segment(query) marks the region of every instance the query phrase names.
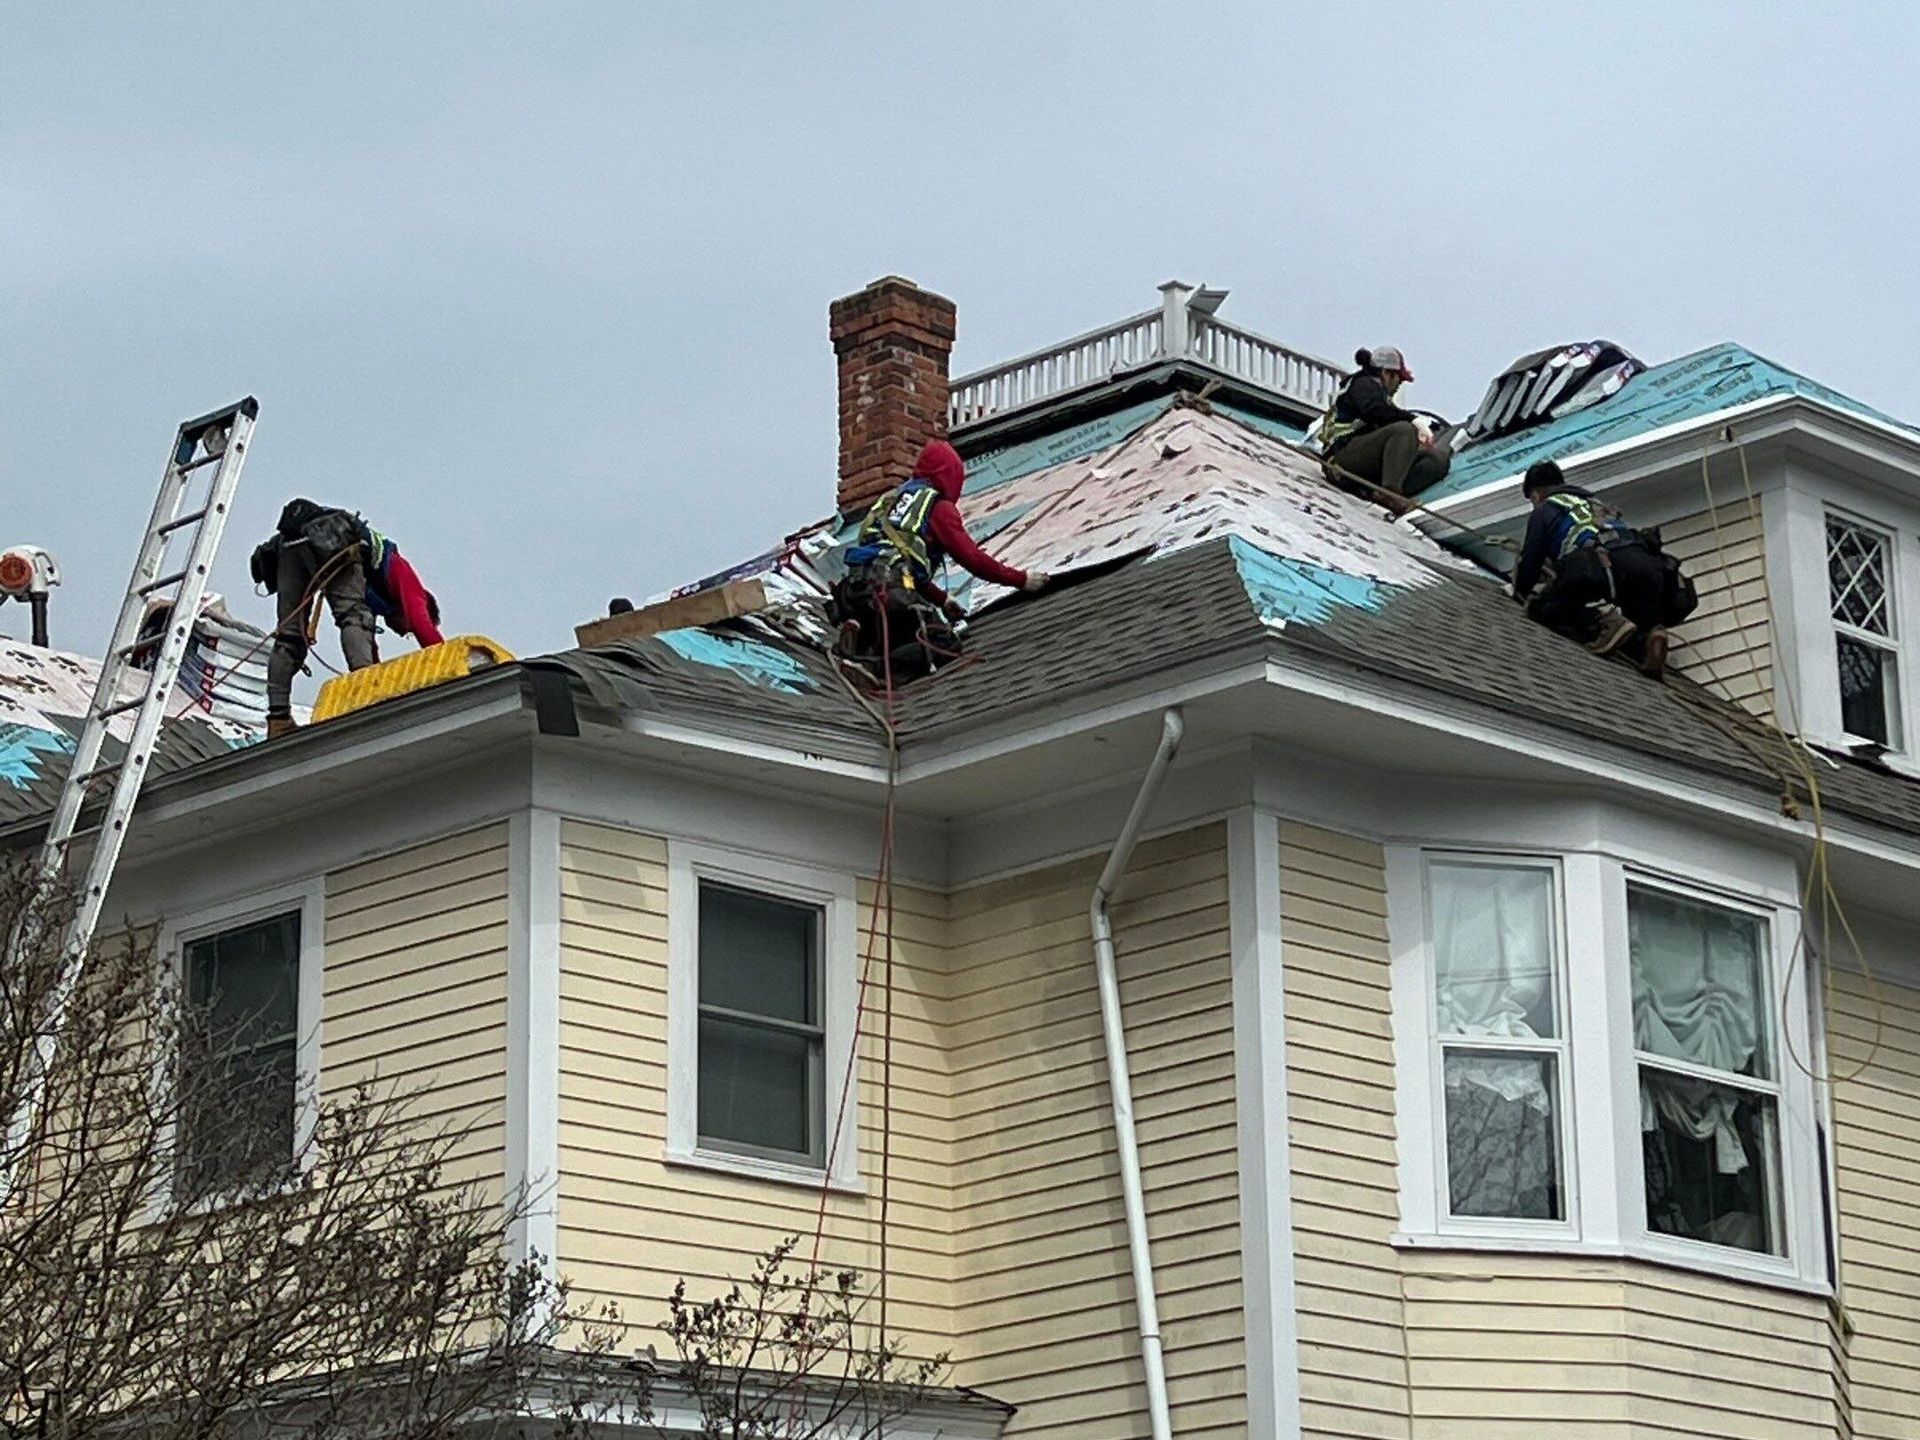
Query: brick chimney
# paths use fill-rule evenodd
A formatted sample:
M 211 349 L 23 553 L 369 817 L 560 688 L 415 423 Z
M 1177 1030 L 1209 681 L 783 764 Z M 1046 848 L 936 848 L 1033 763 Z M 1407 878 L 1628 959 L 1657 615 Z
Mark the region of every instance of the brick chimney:
M 862 509 L 883 492 L 907 479 L 922 446 L 946 435 L 949 393 L 948 360 L 955 336 L 955 304 L 900 277 L 889 275 L 830 305 L 830 337 L 837 360 L 839 436 L 838 508 L 843 514 Z

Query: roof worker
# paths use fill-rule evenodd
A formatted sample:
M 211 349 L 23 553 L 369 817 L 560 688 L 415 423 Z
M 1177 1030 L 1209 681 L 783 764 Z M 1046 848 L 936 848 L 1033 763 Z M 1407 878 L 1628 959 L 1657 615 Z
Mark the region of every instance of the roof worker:
M 1527 602 L 1529 617 L 1603 655 L 1625 648 L 1647 676 L 1662 676 L 1670 648 L 1667 627 L 1685 619 L 1697 605 L 1695 590 L 1676 559 L 1663 553 L 1657 531 L 1634 531 L 1585 489 L 1566 483 L 1559 465 L 1548 459 L 1531 465 L 1523 478 L 1523 493 L 1533 508 L 1513 583 L 1514 598 Z M 1599 607 L 1610 601 L 1618 611 L 1604 617 Z M 1552 567 L 1544 587 L 1539 582 Z
M 277 594 L 277 621 L 267 680 L 267 739 L 277 738 L 297 729 L 290 703 L 293 675 L 303 668 L 308 652 L 307 611 L 316 596 L 324 595 L 334 617 L 349 671 L 376 664 L 375 618 L 383 618 L 396 633 L 412 635 L 423 649 L 442 642 L 437 601 L 392 541 L 367 525 L 357 514 L 296 497 L 283 508 L 274 532 L 255 549 L 251 561 L 252 578 Z
M 1371 500 L 1382 497 L 1344 479 L 1341 470 L 1399 497 L 1413 498 L 1442 479 L 1450 468 L 1451 450 L 1436 435 L 1431 421 L 1395 403 L 1397 391 L 1415 378 L 1402 352 L 1392 345 L 1356 350 L 1357 371 L 1347 379 L 1316 431 L 1331 482 Z M 1402 511 L 1410 507 L 1387 500 L 1389 508 Z
M 1030 592 L 1044 588 L 1049 576 L 1008 566 L 982 550 L 967 531 L 957 505 L 965 480 L 964 462 L 952 445 L 942 439 L 924 446 L 906 483 L 880 497 L 870 508 L 846 554 L 847 577 L 835 585 L 830 614 L 840 627 L 836 650 L 847 659 L 879 656 L 883 638 L 892 642 L 897 673 L 924 674 L 942 654 L 958 654 L 960 640 L 952 628 L 967 612 L 934 578 L 949 558 L 980 580 Z

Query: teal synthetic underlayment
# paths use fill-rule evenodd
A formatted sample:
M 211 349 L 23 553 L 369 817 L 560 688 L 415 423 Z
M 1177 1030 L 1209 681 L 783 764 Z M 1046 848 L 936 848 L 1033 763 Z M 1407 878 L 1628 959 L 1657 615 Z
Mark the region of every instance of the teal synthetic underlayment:
M 657 639 L 688 661 L 727 670 L 750 683 L 794 694 L 812 691 L 812 682 L 796 661 L 783 651 L 757 641 L 701 629 L 685 629 L 660 633 Z
M 1302 443 L 1308 434 L 1305 428 L 1225 401 L 1216 400 L 1212 402 L 1217 410 L 1253 430 L 1290 443 Z
M 1172 398 L 1164 396 L 1144 401 L 1068 429 L 1050 433 L 973 456 L 966 460 L 966 493 L 971 496 L 1029 474 L 1094 453 L 1116 445 L 1174 406 Z
M 1381 581 L 1355 576 L 1267 552 L 1235 535 L 1228 542 L 1242 581 L 1257 613 L 1266 624 L 1281 625 L 1292 622 L 1316 624 L 1326 621 L 1336 608 L 1378 611 L 1399 587 Z
M 1782 367 L 1734 343 L 1725 343 L 1649 368 L 1607 400 L 1539 426 L 1456 453 L 1448 478 L 1420 497 L 1429 502 L 1517 474 L 1538 460 L 1561 459 L 1768 396 L 1792 394 L 1814 399 L 1857 414 L 1895 424 L 1905 423 Z
M 27 789 L 42 776 L 42 756 L 70 754 L 74 748 L 74 738 L 63 731 L 50 731 L 14 722 L 0 723 L 0 780 L 18 789 Z

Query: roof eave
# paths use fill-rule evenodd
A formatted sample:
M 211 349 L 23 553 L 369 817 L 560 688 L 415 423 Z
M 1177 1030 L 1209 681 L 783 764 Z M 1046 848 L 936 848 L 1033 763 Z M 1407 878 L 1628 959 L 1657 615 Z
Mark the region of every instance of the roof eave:
M 1909 476 L 1920 470 L 1920 433 L 1810 396 L 1785 391 L 1757 398 L 1558 459 L 1568 479 L 1595 490 L 1619 486 L 1696 451 L 1703 442 L 1726 442 L 1729 430 L 1735 443 L 1750 444 L 1792 431 L 1827 442 L 1851 454 L 1869 456 L 1892 472 Z M 1464 491 L 1429 502 L 1427 508 L 1454 519 L 1485 523 L 1510 518 L 1525 511 L 1518 492 L 1525 466 Z

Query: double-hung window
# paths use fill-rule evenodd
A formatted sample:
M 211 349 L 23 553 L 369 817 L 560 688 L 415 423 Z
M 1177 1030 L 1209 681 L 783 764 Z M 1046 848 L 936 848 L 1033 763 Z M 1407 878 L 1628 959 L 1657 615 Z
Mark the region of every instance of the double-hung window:
M 1432 1011 L 1444 1145 L 1440 1145 L 1446 1212 L 1450 1217 L 1561 1221 L 1566 1218 L 1562 1132 L 1566 1050 L 1562 1003 L 1560 922 L 1555 870 L 1548 864 L 1433 858 L 1426 867 L 1426 887 L 1432 963 Z
M 858 1186 L 858 1098 L 847 1091 L 857 1003 L 856 910 L 851 876 L 717 847 L 678 841 L 669 846 L 668 1160 L 809 1185 Z
M 1780 1082 L 1774 1039 L 1769 928 L 1764 916 L 1697 899 L 1637 880 L 1627 883 L 1633 1026 L 1647 1228 L 1652 1232 L 1767 1254 L 1784 1254 L 1780 1201 Z
M 822 963 L 825 908 L 702 879 L 699 883 L 698 986 L 699 993 L 697 1135 L 701 1146 L 816 1165 L 823 1164 L 828 1121 L 825 1100 L 825 1036 Z
M 1900 723 L 1897 619 L 1894 588 L 1894 546 L 1891 536 L 1851 519 L 1829 512 L 1826 517 L 1826 548 L 1830 612 L 1834 629 L 1842 727 L 1848 736 L 1895 750 L 1903 748 Z
M 286 1179 L 296 1164 L 300 1100 L 300 994 L 303 915 L 299 907 L 185 939 L 181 951 L 184 1012 L 175 1088 L 175 1166 L 177 1198 L 196 1201 L 245 1191 Z

